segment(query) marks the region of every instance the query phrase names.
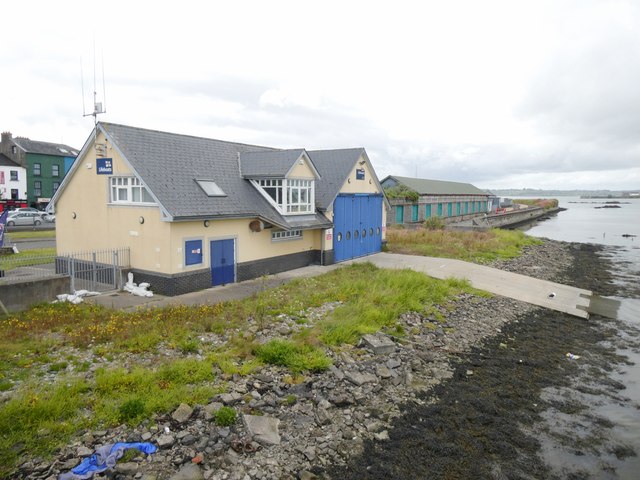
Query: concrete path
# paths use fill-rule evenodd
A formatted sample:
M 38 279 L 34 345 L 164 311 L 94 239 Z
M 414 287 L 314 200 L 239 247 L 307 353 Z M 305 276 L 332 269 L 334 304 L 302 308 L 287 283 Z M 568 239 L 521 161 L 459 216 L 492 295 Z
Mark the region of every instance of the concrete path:
M 346 264 L 361 262 L 370 262 L 381 268 L 396 269 L 412 269 L 440 279 L 456 278 L 469 280 L 473 287 L 503 296 L 588 319 L 588 309 L 592 292 L 585 290 L 458 260 L 386 253 L 380 253 L 330 266 L 314 265 L 257 279 L 217 287 L 172 297 L 158 295 L 148 298 L 135 296 L 124 291 L 87 298 L 86 301 L 103 305 L 118 310 L 129 310 L 144 306 L 190 305 L 213 304 L 221 302 L 246 298 L 257 292 L 284 284 L 294 279 L 320 275 Z
M 468 280 L 473 287 L 495 294 L 511 298 L 583 318 L 589 318 L 588 309 L 592 295 L 591 291 L 577 288 L 489 267 L 452 259 L 385 253 L 380 253 L 348 262 L 370 262 L 381 268 L 394 269 L 410 269 L 422 272 L 437 279 L 455 278 Z

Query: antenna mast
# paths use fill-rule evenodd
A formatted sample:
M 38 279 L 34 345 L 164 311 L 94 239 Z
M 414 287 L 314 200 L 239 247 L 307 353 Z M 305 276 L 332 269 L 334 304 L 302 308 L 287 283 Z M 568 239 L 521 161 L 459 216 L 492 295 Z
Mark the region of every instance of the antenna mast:
M 97 97 L 96 76 L 95 46 L 95 41 L 94 44 L 94 76 L 93 103 L 94 107 L 93 112 L 86 113 L 84 109 L 84 82 L 83 85 L 83 116 L 94 116 L 94 126 L 98 125 L 97 124 L 97 115 L 106 113 L 106 94 L 104 74 L 104 59 L 102 56 L 102 63 L 103 97 L 103 102 L 99 102 Z
M 94 40 L 93 49 L 94 53 L 93 66 L 94 73 L 93 104 L 93 112 L 86 113 L 85 106 L 84 81 L 84 77 L 82 69 L 82 60 L 81 63 L 82 89 L 83 99 L 83 117 L 93 116 L 94 120 L 94 146 L 96 151 L 96 155 L 103 158 L 106 154 L 106 144 L 97 144 L 97 115 L 106 113 L 106 91 L 104 73 L 104 58 L 102 55 L 102 84 L 103 82 L 102 102 L 98 101 L 98 97 L 96 83 L 96 70 L 95 47 L 95 38 Z

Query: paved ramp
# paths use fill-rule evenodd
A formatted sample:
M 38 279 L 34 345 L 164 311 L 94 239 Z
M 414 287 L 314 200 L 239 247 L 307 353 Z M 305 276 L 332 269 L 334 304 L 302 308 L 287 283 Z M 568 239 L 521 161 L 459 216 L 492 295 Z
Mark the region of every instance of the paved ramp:
M 382 268 L 395 269 L 410 269 L 422 272 L 432 277 L 440 279 L 452 278 L 467 279 L 473 287 L 495 294 L 537 305 L 583 318 L 589 318 L 588 310 L 592 293 L 591 291 L 539 279 L 494 268 L 452 259 L 385 253 L 372 255 L 344 263 L 359 262 L 370 262 Z

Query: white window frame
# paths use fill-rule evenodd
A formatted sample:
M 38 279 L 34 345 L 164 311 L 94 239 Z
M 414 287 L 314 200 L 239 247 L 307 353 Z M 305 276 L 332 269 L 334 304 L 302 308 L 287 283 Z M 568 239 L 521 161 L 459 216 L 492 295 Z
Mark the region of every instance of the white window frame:
M 278 211 L 284 215 L 302 215 L 314 213 L 315 195 L 315 184 L 314 180 L 306 179 L 261 179 L 252 181 L 253 183 Z
M 137 177 L 131 176 L 112 176 L 109 181 L 110 189 L 110 203 L 115 204 L 122 204 L 145 205 L 155 204 L 155 202 L 142 182 Z M 136 200 L 133 199 L 136 195 Z
M 10 170 L 10 181 L 19 181 L 19 171 L 17 170 Z
M 302 230 L 277 230 L 271 232 L 271 239 L 275 242 L 282 241 L 297 240 L 302 239 L 303 235 Z

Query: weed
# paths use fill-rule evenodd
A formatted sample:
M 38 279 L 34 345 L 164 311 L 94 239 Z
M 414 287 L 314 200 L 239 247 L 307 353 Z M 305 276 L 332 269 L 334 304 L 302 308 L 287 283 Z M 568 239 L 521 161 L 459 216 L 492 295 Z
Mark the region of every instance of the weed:
M 237 414 L 235 410 L 231 407 L 223 406 L 215 412 L 213 416 L 216 424 L 224 427 L 231 426 L 235 424 L 237 419 Z
M 49 371 L 52 372 L 59 372 L 63 370 L 66 370 L 68 365 L 67 362 L 60 362 L 52 364 L 49 367 Z
M 481 263 L 485 263 L 498 259 L 510 258 L 520 255 L 524 246 L 539 244 L 539 240 L 526 236 L 522 231 L 517 231 L 494 229 L 484 232 L 475 232 L 440 230 L 418 229 L 408 230 L 404 229 L 390 228 L 387 232 L 387 245 L 390 252 L 439 257 L 453 258 Z
M 256 348 L 255 353 L 258 358 L 265 363 L 287 367 L 293 372 L 312 371 L 322 371 L 327 369 L 331 364 L 331 360 L 319 349 L 310 345 L 295 343 L 288 340 L 280 340 L 276 339 L 259 346 Z
M 138 398 L 134 398 L 124 402 L 118 409 L 119 417 L 119 421 L 133 424 L 144 415 L 145 411 L 145 405 L 144 401 Z
M 200 345 L 200 341 L 196 338 L 187 338 L 182 340 L 178 344 L 178 348 L 183 354 L 196 353 L 198 352 Z

